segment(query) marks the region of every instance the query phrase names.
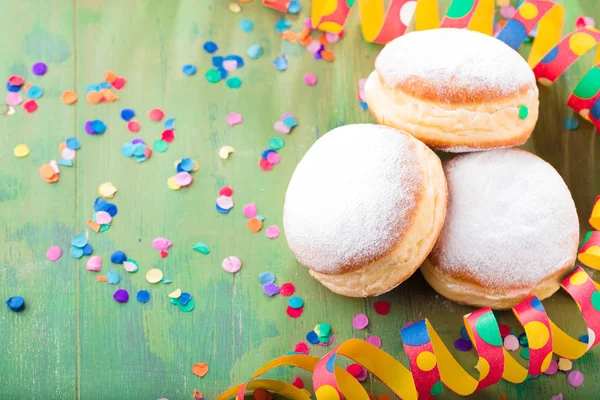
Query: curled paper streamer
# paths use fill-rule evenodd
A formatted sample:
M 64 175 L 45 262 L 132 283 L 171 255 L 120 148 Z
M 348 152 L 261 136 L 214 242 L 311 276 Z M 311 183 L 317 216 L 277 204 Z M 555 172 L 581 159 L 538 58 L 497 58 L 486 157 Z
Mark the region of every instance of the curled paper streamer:
M 362 340 L 352 339 L 346 341 L 320 359 L 310 356 L 297 354 L 280 357 L 266 364 L 253 374 L 250 381 L 231 388 L 220 395 L 216 400 L 224 400 L 237 395 L 237 399 L 243 399 L 245 392 L 259 387 L 277 392 L 293 400 L 310 400 L 310 393 L 283 382 L 256 378 L 268 371 L 281 366 L 294 366 L 313 372 L 313 384 L 317 400 L 335 400 L 339 399 L 368 400 L 368 394 L 359 382 L 343 369 L 335 365 L 337 356 L 344 356 L 361 365 L 385 384 L 397 396 L 406 400 L 422 400 L 431 399 L 442 394 L 444 386 L 463 397 L 497 383 L 501 379 L 517 384 L 543 373 L 550 365 L 553 353 L 561 357 L 574 360 L 579 358 L 600 341 L 600 298 L 599 285 L 593 281 L 580 266 L 562 281 L 561 285 L 577 303 L 588 328 L 588 344 L 569 336 L 549 319 L 539 299 L 534 296 L 514 307 L 513 312 L 524 328 L 529 344 L 530 353 L 529 368 L 524 368 L 503 347 L 498 324 L 490 308 L 480 309 L 464 316 L 463 321 L 479 358 L 476 367 L 479 371 L 479 377 L 475 378 L 457 362 L 427 319 L 403 328 L 400 333 L 410 364 L 410 370 L 384 351 Z
M 585 265 L 596 270 L 600 270 L 600 231 L 592 231 L 588 232 L 584 238 L 583 243 L 579 251 L 578 260 Z
M 263 5 L 273 8 L 281 12 L 287 12 L 288 7 L 290 2 L 290 0 L 263 0 Z
M 549 0 L 525 0 L 496 36 L 515 50 L 521 46 L 529 34 L 538 26 L 538 31 L 527 60 L 539 83 L 549 85 L 561 76 L 576 60 L 595 47 L 598 49 L 593 67 L 584 76 L 568 99 L 567 105 L 591 122 L 600 130 L 600 30 L 584 25 L 560 39 L 564 18 L 564 7 Z M 404 34 L 414 18 L 416 30 L 432 29 L 442 27 L 465 28 L 491 35 L 493 31 L 495 6 L 493 0 L 454 0 L 440 24 L 437 0 L 391 0 L 386 11 L 383 0 L 312 0 L 312 25 L 323 31 L 337 33 L 341 31 L 355 2 L 359 4 L 359 10 L 362 32 L 366 41 L 384 44 Z M 283 5 L 287 0 L 263 0 L 263 4 L 284 11 Z
M 596 230 L 600 230 L 600 196 L 597 196 L 595 200 L 591 215 L 589 221 L 590 225 L 596 229 Z

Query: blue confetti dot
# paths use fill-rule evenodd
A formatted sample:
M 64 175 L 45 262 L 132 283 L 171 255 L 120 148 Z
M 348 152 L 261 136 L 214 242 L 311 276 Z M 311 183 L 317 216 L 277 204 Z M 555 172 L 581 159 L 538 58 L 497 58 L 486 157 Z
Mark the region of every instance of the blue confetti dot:
M 302 308 L 304 304 L 302 299 L 298 297 L 291 297 L 288 302 L 288 305 L 292 308 L 297 309 Z
M 275 25 L 275 29 L 280 33 L 282 33 L 286 31 L 286 30 L 292 26 L 291 22 L 284 20 L 286 19 L 281 18 Z
M 204 50 L 208 52 L 209 53 L 213 53 L 217 51 L 218 49 L 218 48 L 217 44 L 211 41 L 206 41 L 203 46 Z
M 82 248 L 86 245 L 88 241 L 85 235 L 78 235 L 73 238 L 71 243 L 73 247 Z
M 273 153 L 277 154 L 277 152 L 275 150 L 271 149 L 266 149 L 268 150 L 264 150 L 261 154 L 261 158 L 265 159 L 266 160 L 268 156 L 268 154 Z
M 133 155 L 138 156 L 144 156 L 146 149 L 146 145 L 142 143 L 136 143 L 134 146 L 134 148 Z
M 213 56 L 212 59 L 212 65 L 216 68 L 221 68 L 224 60 L 224 57 L 220 56 Z
M 223 68 L 219 68 L 218 70 L 221 76 L 221 80 L 226 79 L 228 75 L 228 71 Z
M 241 21 L 240 19 L 239 25 L 240 29 L 245 32 L 250 32 L 252 31 L 254 27 L 254 23 L 251 20 L 247 19 L 242 19 Z
M 297 14 L 301 11 L 302 7 L 300 3 L 297 1 L 293 0 L 289 3 L 288 7 L 287 12 L 291 14 Z
M 327 371 L 332 372 L 334 372 L 335 364 L 335 358 L 336 354 L 332 354 L 328 361 L 327 359 L 326 367 Z
M 250 46 L 249 46 L 246 53 L 251 59 L 257 59 L 261 56 L 262 56 L 264 51 L 263 50 L 262 46 L 259 44 L 255 44 Z
M 24 308 L 25 304 L 24 299 L 22 296 L 10 296 L 6 302 L 6 304 L 10 310 L 14 311 L 15 312 L 21 312 Z
M 93 120 L 91 123 L 91 127 L 94 132 L 94 133 L 101 134 L 105 132 L 106 130 L 106 126 L 103 121 L 99 120 Z
M 261 222 L 265 220 L 265 217 L 261 215 L 256 215 L 255 219 L 256 218 L 259 219 Z
M 319 339 L 317 333 L 313 331 L 309 331 L 306 336 L 307 341 L 312 344 L 315 344 L 319 343 Z
M 180 166 L 183 171 L 187 172 L 191 172 L 195 166 L 195 161 L 189 158 L 185 158 L 181 160 L 182 161 L 178 164 L 178 168 Z
M 531 300 L 530 304 L 532 307 L 540 311 L 544 312 L 544 308 L 540 300 L 536 297 L 535 297 Z
M 6 86 L 7 90 L 11 92 L 19 92 L 21 88 L 21 86 L 13 86 L 8 82 L 7 81 Z
M 281 56 L 276 58 L 273 62 L 275 69 L 282 71 L 286 70 L 288 67 L 288 63 L 286 58 L 285 55 L 283 55 Z
M 120 282 L 121 279 L 118 273 L 114 271 L 109 271 L 106 276 L 107 280 L 107 283 L 111 284 L 116 285 Z
M 114 252 L 110 257 L 111 262 L 115 264 L 123 264 L 123 262 L 127 260 L 127 257 L 125 253 L 119 250 L 118 250 Z
M 128 158 L 133 156 L 134 152 L 134 145 L 131 143 L 125 143 L 122 147 L 121 152 L 123 156 L 128 157 Z
M 275 276 L 273 273 L 269 272 L 261 272 L 259 275 L 259 282 L 263 285 L 267 283 L 274 283 L 275 281 Z
M 579 127 L 579 123 L 577 119 L 572 117 L 566 117 L 563 124 L 565 129 L 570 130 L 575 130 Z
M 590 115 L 597 120 L 600 120 L 600 99 L 598 99 L 595 103 L 590 110 Z
M 57 162 L 58 165 L 67 167 L 71 167 L 73 166 L 73 162 L 72 160 L 68 160 L 62 159 Z
M 400 330 L 400 334 L 403 342 L 408 345 L 413 346 L 420 346 L 429 342 L 430 340 L 429 334 L 428 334 L 425 321 L 420 321 Z
M 125 121 L 130 121 L 135 115 L 135 111 L 132 109 L 122 109 L 120 114 L 121 118 Z
M 110 203 L 106 203 L 108 204 L 104 207 L 104 211 L 105 211 L 112 217 L 116 216 L 118 212 L 118 209 L 116 205 Z
M 72 246 L 70 250 L 70 254 L 71 258 L 78 259 L 82 257 L 83 255 L 83 250 L 84 249 L 73 246 Z
M 502 30 L 498 34 L 497 38 L 505 43 L 510 47 L 517 50 L 527 37 L 527 33 L 523 24 L 516 20 L 512 19 L 507 22 Z
M 83 254 L 84 256 L 88 256 L 92 254 L 93 250 L 93 247 L 88 243 L 82 248 Z
M 161 281 L 161 283 L 165 284 L 169 284 L 173 282 L 173 281 L 168 279 L 162 278 Z
M 41 98 L 44 92 L 43 92 L 42 88 L 36 85 L 33 85 L 28 89 L 26 94 L 28 98 L 37 99 Z
M 556 58 L 558 54 L 558 46 L 555 46 L 552 50 L 545 55 L 540 62 L 546 64 L 548 64 L 554 61 Z
M 110 82 L 106 82 L 106 81 L 101 83 L 97 86 L 101 89 L 110 89 L 112 85 Z
M 69 149 L 77 150 L 81 147 L 80 143 L 76 137 L 73 137 L 66 139 L 66 144 Z
M 96 212 L 99 211 L 104 211 L 104 207 L 108 204 L 109 204 L 107 201 L 100 197 L 97 197 L 94 203 L 94 209 Z
M 182 292 L 178 300 L 181 305 L 186 305 L 192 298 L 192 297 L 189 293 L 185 292 Z
M 195 75 L 197 71 L 197 67 L 193 65 L 190 64 L 182 66 L 182 70 L 183 74 L 190 76 Z
M 100 89 L 99 85 L 93 84 L 89 84 L 86 89 L 86 93 L 89 93 L 95 91 L 99 91 Z
M 146 290 L 141 290 L 137 293 L 136 297 L 139 302 L 143 303 L 147 303 L 150 299 L 150 293 Z
M 165 119 L 164 125 L 165 129 L 174 129 L 174 126 L 175 118 L 170 118 L 166 120 Z
M 220 213 L 224 214 L 228 214 L 229 212 L 229 210 L 226 210 L 218 206 L 220 205 L 216 204 L 216 210 Z
M 224 60 L 232 61 L 236 61 L 237 63 L 237 67 L 240 68 L 244 66 L 244 62 L 242 57 L 238 55 L 233 54 L 225 57 Z
M 289 115 L 282 120 L 282 121 L 289 129 L 293 128 L 298 125 L 297 121 L 296 120 L 293 116 Z
M 589 335 L 587 334 L 580 336 L 579 339 L 580 342 L 585 343 L 587 344 L 589 341 Z
M 471 341 L 471 340 L 465 327 L 461 327 L 460 331 L 460 335 L 464 340 Z

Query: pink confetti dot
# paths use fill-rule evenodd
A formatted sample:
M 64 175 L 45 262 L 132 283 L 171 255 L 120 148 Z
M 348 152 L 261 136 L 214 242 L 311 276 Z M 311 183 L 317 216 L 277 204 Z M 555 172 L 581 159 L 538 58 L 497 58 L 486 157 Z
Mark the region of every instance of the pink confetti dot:
M 272 239 L 279 237 L 280 233 L 280 232 L 279 228 L 275 225 L 271 225 L 266 229 L 265 234 L 267 238 Z
M 274 124 L 274 128 L 278 133 L 285 134 L 289 134 L 291 130 L 281 121 L 276 121 Z
M 16 92 L 9 92 L 7 95 L 7 104 L 12 106 L 16 106 L 22 103 L 23 100 L 21 94 L 20 94 Z
M 111 215 L 108 212 L 104 211 L 98 211 L 96 214 L 95 221 L 96 219 L 96 223 L 101 224 L 107 224 L 111 223 L 112 219 Z
M 572 386 L 574 387 L 578 387 L 582 385 L 584 381 L 584 377 L 582 373 L 580 371 L 574 370 L 568 374 L 567 379 L 568 383 Z
M 233 200 L 232 198 L 228 196 L 222 195 L 217 198 L 216 203 L 221 209 L 228 210 L 232 208 L 233 206 Z
M 159 108 L 153 108 L 149 110 L 148 115 L 149 118 L 154 121 L 161 121 L 164 117 L 165 114 L 164 111 Z
M 364 314 L 359 314 L 355 315 L 352 321 L 352 324 L 355 329 L 357 329 L 361 330 L 367 327 L 369 323 L 369 321 L 368 317 Z
M 238 62 L 235 60 L 224 60 L 222 64 L 223 68 L 224 69 L 229 72 L 231 72 L 235 71 L 238 67 Z
M 544 373 L 546 375 L 553 375 L 557 373 L 558 369 L 558 365 L 557 361 L 553 360 L 552 359 L 548 368 Z
M 165 251 L 169 249 L 169 248 L 172 244 L 172 242 L 166 238 L 158 237 L 159 238 L 155 238 L 152 242 L 152 247 L 157 250 L 162 251 L 160 250 Z
M 190 173 L 186 172 L 180 172 L 175 175 L 174 182 L 178 185 L 182 187 L 184 187 L 189 186 L 192 182 L 193 179 Z
M 319 341 L 318 345 L 319 344 L 321 346 L 330 346 L 334 341 L 335 336 L 331 334 L 329 342 L 325 343 Z
M 241 268 L 242 264 L 241 260 L 237 257 L 233 256 L 229 256 L 222 261 L 222 267 L 226 272 L 233 273 L 237 273 Z
M 356 380 L 360 382 L 364 382 L 367 378 L 368 376 L 368 372 L 365 367 L 360 366 L 361 370 L 359 374 L 356 377 L 355 375 Z
M 102 266 L 102 261 L 101 257 L 97 256 L 93 256 L 88 259 L 88 260 L 86 264 L 86 269 L 90 271 L 100 271 Z
M 326 38 L 329 43 L 335 43 L 340 40 L 340 35 L 334 33 L 326 32 L 325 35 Z
M 243 215 L 247 218 L 254 218 L 257 214 L 257 209 L 255 204 L 254 202 L 243 206 Z
M 306 74 L 304 77 L 304 82 L 309 86 L 313 86 L 317 83 L 317 79 L 316 75 L 312 74 Z
M 280 157 L 278 153 L 274 152 L 270 152 L 267 156 L 267 161 L 272 164 L 275 165 L 280 163 Z
M 595 20 L 592 18 L 588 16 L 582 16 L 578 17 L 575 23 L 577 29 L 582 28 L 587 26 L 590 27 L 594 27 L 595 25 Z
M 57 260 L 61 257 L 62 253 L 62 251 L 60 247 L 56 246 L 51 246 L 47 251 L 46 256 L 49 260 L 53 262 Z
M 241 114 L 233 112 L 232 112 L 227 115 L 227 123 L 229 127 L 233 127 L 235 125 L 240 124 L 243 122 L 243 118 Z
M 503 18 L 508 19 L 512 18 L 515 12 L 515 7 L 513 6 L 508 6 L 504 7 L 501 7 L 500 10 L 500 14 Z
M 503 344 L 505 349 L 509 351 L 514 351 L 518 349 L 519 347 L 519 341 L 517 337 L 515 335 L 509 334 L 504 339 Z
M 369 336 L 366 338 L 366 342 L 378 348 L 380 348 L 382 343 L 380 338 L 377 336 Z
M 127 129 L 131 132 L 134 133 L 139 131 L 141 127 L 140 123 L 138 121 L 132 120 L 126 124 Z
M 306 48 L 307 51 L 313 54 L 317 52 L 321 49 L 321 43 L 317 40 L 313 40 Z

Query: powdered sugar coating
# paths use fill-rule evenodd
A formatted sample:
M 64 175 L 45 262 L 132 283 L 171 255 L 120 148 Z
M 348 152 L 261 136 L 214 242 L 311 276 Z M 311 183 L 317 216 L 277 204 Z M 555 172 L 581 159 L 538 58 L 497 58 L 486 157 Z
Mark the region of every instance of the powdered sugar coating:
M 402 238 L 403 233 L 409 227 L 422 189 L 423 167 L 414 148 L 419 142 L 407 134 L 385 126 L 364 124 L 337 127 L 319 139 L 307 152 L 296 168 L 288 187 L 285 201 L 283 224 L 288 244 L 300 262 L 311 269 L 324 273 L 337 273 L 358 268 L 388 253 Z
M 554 168 L 533 154 L 515 149 L 504 149 L 461 155 L 444 164 L 449 190 L 448 206 L 445 224 L 430 257 L 438 270 L 479 284 L 488 288 L 509 289 L 535 285 L 574 262 L 577 249 L 579 226 L 574 202 L 566 185 Z
M 412 32 L 398 38 L 387 44 L 376 59 L 375 66 L 386 85 L 393 87 L 412 77 L 417 77 L 442 84 L 436 89 L 442 91 L 447 90 L 449 86 L 458 87 L 469 90 L 493 90 L 508 94 L 515 93 L 526 85 L 535 88 L 535 79 L 532 71 L 524 59 L 515 51 L 503 42 L 487 35 L 465 29 L 443 28 L 439 29 Z M 443 98 L 445 93 L 438 93 L 439 97 Z

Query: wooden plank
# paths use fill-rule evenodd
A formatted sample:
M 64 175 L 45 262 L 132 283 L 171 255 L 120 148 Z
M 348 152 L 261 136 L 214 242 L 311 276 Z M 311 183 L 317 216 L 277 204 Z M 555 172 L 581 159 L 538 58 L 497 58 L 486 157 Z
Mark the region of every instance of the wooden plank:
M 287 352 L 319 322 L 331 322 L 337 343 L 352 337 L 381 336 L 384 349 L 408 365 L 397 331 L 407 322 L 428 317 L 450 348 L 459 334 L 461 316 L 473 309 L 454 304 L 438 296 L 418 273 L 394 291 L 380 298 L 392 302 L 392 312 L 383 318 L 373 312 L 374 299 L 351 299 L 334 295 L 312 279 L 287 249 L 284 236 L 270 242 L 263 233 L 250 234 L 240 209 L 254 200 L 267 225 L 280 225 L 286 185 L 298 161 L 318 136 L 342 124 L 373 121 L 369 114 L 361 110 L 356 97 L 358 79 L 366 77 L 381 46 L 363 43 L 355 13 L 350 19 L 346 37 L 334 47 L 337 58 L 334 63 L 316 62 L 299 45 L 281 42 L 273 27 L 281 15 L 254 2 L 242 5 L 243 13 L 233 14 L 222 1 L 178 2 L 130 0 L 125 9 L 121 1 L 80 0 L 73 4 L 37 2 L 35 8 L 11 4 L 11 14 L 23 16 L 0 28 L 6 38 L 15 30 L 25 33 L 0 61 L 8 75 L 26 69 L 36 60 L 50 61 L 50 73 L 40 80 L 46 92 L 37 114 L 1 118 L 3 156 L 0 160 L 0 186 L 3 253 L 0 290 L 7 297 L 15 290 L 24 295 L 30 306 L 24 314 L 2 312 L 0 335 L 7 344 L 0 356 L 0 375 L 12 377 L 0 390 L 0 397 L 65 398 L 189 398 L 196 388 L 209 399 L 230 385 L 245 380 L 263 363 Z M 594 196 L 600 192 L 597 133 L 584 121 L 578 131 L 565 131 L 561 123 L 570 112 L 565 105 L 568 92 L 589 67 L 590 58 L 578 63 L 551 88 L 541 88 L 541 116 L 532 138 L 524 147 L 552 163 L 567 181 L 579 209 L 582 231 L 587 231 L 587 218 Z M 568 398 L 592 396 L 599 390 L 594 380 L 600 367 L 597 350 L 574 364 L 587 376 L 585 386 L 575 389 L 568 386 L 564 375 L 542 378 L 516 386 L 503 382 L 472 397 L 476 399 L 498 398 L 501 392 L 509 398 L 547 398 L 561 391 Z M 118 271 L 131 302 L 118 305 L 111 297 L 117 287 L 94 281 L 97 274 L 85 270 L 85 260 L 74 262 L 66 256 L 54 265 L 44 260 L 45 249 L 55 243 L 66 249 L 75 232 L 88 232 L 96 254 L 104 258 L 103 276 L 110 270 Z M 119 154 L 123 143 L 139 136 L 149 144 L 160 137 L 162 127 L 145 116 L 151 107 L 163 107 L 167 116 L 176 118 L 176 138 L 168 150 L 139 165 Z M 107 68 L 129 80 L 116 103 L 93 106 L 82 100 L 72 108 L 57 101 L 62 90 L 75 88 L 82 97 L 88 84 L 101 82 Z M 205 39 L 219 44 L 219 55 L 242 54 L 247 64 L 234 74 L 244 80 L 241 90 L 228 89 L 223 81 L 210 86 L 203 77 L 212 60 L 202 49 Z M 58 185 L 45 185 L 37 175 L 37 168 L 56 154 L 59 140 L 76 134 L 83 143 L 74 170 L 65 170 Z M 280 152 L 283 162 L 270 172 L 260 172 L 257 158 L 275 133 L 272 126 L 283 112 L 292 112 L 300 122 Z M 111 181 L 120 189 L 114 200 L 120 209 L 109 232 L 90 233 L 85 221 L 91 217 L 99 183 Z M 287 298 L 266 298 L 258 282 L 259 272 L 275 272 L 279 283 L 293 281 L 306 304 L 303 316 L 294 321 L 285 314 Z M 572 318 L 576 310 L 566 295 L 558 294 L 544 303 L 552 319 L 574 336 L 584 333 L 582 321 Z M 172 193 L 165 181 L 175 173 L 173 161 L 190 156 L 201 164 L 191 187 Z M 178 287 L 194 296 L 197 308 L 187 315 L 168 303 L 167 294 Z M 579 14 L 600 18 L 592 0 L 569 1 L 565 33 Z M 225 184 L 233 186 L 235 206 L 229 215 L 220 215 L 213 209 L 218 189 Z M 109 261 L 110 254 L 119 248 L 140 263 L 140 272 L 131 275 Z M 125 107 L 134 109 L 143 128 L 136 136 L 128 132 L 118 113 Z M 221 260 L 231 254 L 240 257 L 245 265 L 235 277 L 221 270 Z M 85 120 L 101 119 L 109 126 L 105 135 L 89 136 L 82 131 Z M 174 283 L 151 285 L 143 278 L 149 268 L 161 268 Z M 167 258 L 161 259 L 150 243 L 161 235 L 175 243 Z M 371 325 L 363 332 L 351 328 L 351 318 L 362 311 L 371 317 Z M 16 161 L 10 151 L 21 141 L 33 148 L 30 157 Z M 309 386 L 309 375 L 283 368 L 271 376 L 290 381 L 299 374 Z M 248 46 L 259 42 L 265 49 L 264 57 L 253 61 L 244 55 Z M 205 378 L 194 377 L 190 369 L 195 362 L 208 362 L 211 370 Z M 244 117 L 243 125 L 227 128 L 226 114 L 239 111 Z M 290 62 L 287 72 L 276 71 L 270 63 L 284 53 Z M 209 244 L 212 253 L 206 257 L 190 249 L 197 240 Z M 153 299 L 145 306 L 134 299 L 138 289 L 149 289 Z M 244 33 L 236 26 L 242 17 L 255 21 L 254 32 Z M 476 364 L 476 355 L 454 352 L 467 369 Z M 232 145 L 237 151 L 226 161 L 216 155 L 222 145 Z M 180 69 L 187 62 L 198 66 L 197 76 L 184 76 Z M 306 87 L 301 77 L 312 72 L 320 79 L 315 87 Z M 387 390 L 372 377 L 365 386 L 376 394 Z M 288 17 L 298 27 L 308 12 L 307 3 L 301 17 Z M 501 321 L 519 326 L 509 313 L 501 313 Z M 323 355 L 328 349 L 312 346 L 311 355 Z

